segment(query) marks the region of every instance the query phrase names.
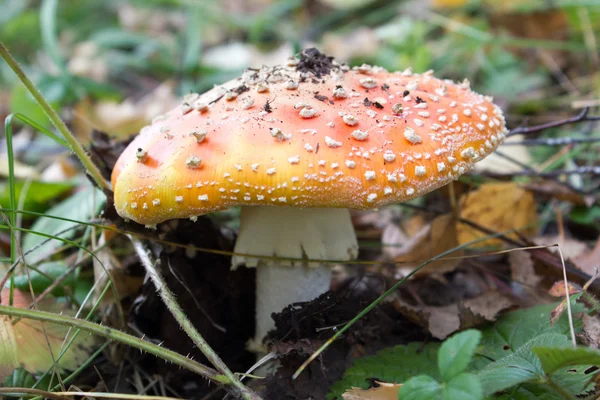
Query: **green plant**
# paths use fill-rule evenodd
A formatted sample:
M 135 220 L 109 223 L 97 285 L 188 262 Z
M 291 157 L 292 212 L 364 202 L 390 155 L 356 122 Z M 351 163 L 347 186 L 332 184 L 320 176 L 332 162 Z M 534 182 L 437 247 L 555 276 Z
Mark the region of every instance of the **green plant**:
M 346 371 L 343 379 L 332 386 L 328 398 L 339 398 L 344 391 L 351 387 L 367 388 L 374 377 L 378 381 L 404 383 L 399 392 L 399 399 L 511 399 L 534 399 L 540 396 L 545 399 L 570 399 L 584 395 L 594 388 L 591 382 L 598 372 L 593 366 L 600 366 L 600 351 L 582 347 L 573 348 L 570 342 L 568 316 L 562 315 L 555 325 L 550 325 L 550 314 L 556 304 L 550 304 L 508 313 L 479 331 L 470 330 L 454 335 L 441 344 L 437 343 L 424 344 L 413 343 L 384 350 L 373 356 L 356 360 L 353 366 Z M 585 310 L 581 304 L 572 304 L 576 312 Z M 576 329 L 580 330 L 580 321 L 575 320 Z
M 468 330 L 457 334 L 446 340 L 438 350 L 437 361 L 441 382 L 428 375 L 419 375 L 411 378 L 402 385 L 399 391 L 399 398 L 407 400 L 420 399 L 426 400 L 441 399 L 447 400 L 460 399 L 470 399 L 477 400 L 483 398 L 483 389 L 480 379 L 472 373 L 465 372 L 472 359 L 477 346 L 481 339 L 481 332 L 474 330 Z

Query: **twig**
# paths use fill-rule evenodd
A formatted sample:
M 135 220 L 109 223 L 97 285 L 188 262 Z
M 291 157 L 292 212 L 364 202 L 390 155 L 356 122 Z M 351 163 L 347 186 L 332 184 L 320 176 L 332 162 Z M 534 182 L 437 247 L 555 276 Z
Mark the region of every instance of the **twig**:
M 195 328 L 185 313 L 178 304 L 172 292 L 171 292 L 157 267 L 159 260 L 153 261 L 150 255 L 150 250 L 138 238 L 128 235 L 139 258 L 153 282 L 163 301 L 173 316 L 182 328 L 198 348 L 215 368 L 222 374 L 226 376 L 228 380 L 227 384 L 239 394 L 244 400 L 258 400 L 261 398 L 245 386 L 241 382 L 231 371 Z
M 507 137 L 513 136 L 519 134 L 527 134 L 539 132 L 548 129 L 565 125 L 581 122 L 587 122 L 600 121 L 600 116 L 588 116 L 590 108 L 586 107 L 576 116 L 561 120 L 549 122 L 544 124 L 536 125 L 528 127 L 524 126 L 518 127 L 508 131 Z
M 559 138 L 549 138 L 527 139 L 521 141 L 515 142 L 504 142 L 501 146 L 511 146 L 518 145 L 533 146 L 537 145 L 550 146 L 566 146 L 587 143 L 593 143 L 600 142 L 600 138 L 595 137 L 593 138 L 582 138 L 563 137 Z
M 581 175 L 585 174 L 594 175 L 600 175 L 600 166 L 580 166 L 575 168 L 567 170 L 555 170 L 547 172 L 541 172 L 530 169 L 528 169 L 512 173 L 493 173 L 495 172 L 486 173 L 485 176 L 496 177 L 503 177 L 526 176 L 536 176 L 549 178 L 556 177 L 563 175 Z M 469 174 L 475 176 L 480 174 Z
M 13 57 L 3 43 L 0 40 L 0 55 L 6 62 L 42 108 L 52 123 L 62 135 L 69 145 L 71 149 L 77 156 L 99 188 L 110 191 L 112 190 L 110 185 L 103 177 L 100 171 L 90 158 L 81 144 L 77 139 L 69 130 L 60 117 L 29 78 L 26 75 Z
M 65 397 L 66 395 L 62 394 L 58 394 L 42 390 L 23 387 L 2 387 L 0 390 L 0 395 L 2 394 L 10 396 L 22 396 L 23 394 L 43 396 L 44 398 L 58 400 L 70 400 L 72 397 Z

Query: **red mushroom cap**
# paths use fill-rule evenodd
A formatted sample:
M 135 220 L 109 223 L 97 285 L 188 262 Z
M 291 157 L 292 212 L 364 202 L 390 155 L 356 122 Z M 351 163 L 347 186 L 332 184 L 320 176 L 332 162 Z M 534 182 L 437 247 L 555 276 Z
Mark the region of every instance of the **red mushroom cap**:
M 314 49 L 309 49 L 287 65 L 248 70 L 240 77 L 202 95 L 189 94 L 179 108 L 154 119 L 151 125 L 144 128 L 119 158 L 112 175 L 116 209 L 121 216 L 150 226 L 169 219 L 191 217 L 240 205 L 264 205 L 366 209 L 411 199 L 438 188 L 457 178 L 495 149 L 505 136 L 506 130 L 502 112 L 489 98 L 471 91 L 467 81 L 460 84 L 436 78 L 429 72 L 418 74 L 407 71 L 390 73 L 379 67 L 364 66 L 348 69 Z

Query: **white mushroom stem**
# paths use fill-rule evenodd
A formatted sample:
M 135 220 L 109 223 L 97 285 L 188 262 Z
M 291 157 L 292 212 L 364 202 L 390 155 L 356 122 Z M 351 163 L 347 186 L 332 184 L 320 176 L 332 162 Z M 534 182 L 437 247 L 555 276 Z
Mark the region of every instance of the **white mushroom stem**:
M 305 208 L 279 207 L 242 207 L 240 230 L 234 252 L 263 256 L 272 256 L 297 259 L 306 261 L 282 260 L 268 260 L 252 257 L 236 256 L 232 257 L 232 268 L 244 264 L 248 267 L 257 267 L 256 320 L 256 329 L 255 340 L 260 344 L 268 331 L 275 326 L 270 314 L 280 311 L 291 303 L 309 301 L 330 289 L 330 265 L 307 260 L 333 260 L 348 261 L 356 258 L 358 254 L 358 246 L 349 211 L 344 209 Z

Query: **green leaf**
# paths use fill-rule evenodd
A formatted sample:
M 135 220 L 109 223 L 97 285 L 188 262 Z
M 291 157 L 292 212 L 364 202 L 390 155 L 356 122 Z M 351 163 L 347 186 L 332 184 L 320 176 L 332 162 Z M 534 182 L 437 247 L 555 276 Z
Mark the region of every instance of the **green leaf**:
M 591 225 L 600 223 L 600 207 L 596 206 L 588 207 L 581 206 L 573 208 L 573 209 L 569 215 L 570 219 L 579 224 L 586 225 Z
M 46 128 L 50 129 L 52 125 L 41 106 L 37 104 L 37 103 L 33 97 L 23 85 L 17 85 L 12 89 L 9 109 L 14 113 L 22 113 Z M 51 101 L 51 105 L 54 109 L 58 109 L 59 103 Z
M 443 394 L 443 400 L 479 400 L 483 398 L 483 388 L 480 381 L 476 375 L 469 373 L 463 373 L 458 375 L 444 385 Z
M 558 370 L 567 367 L 581 365 L 594 366 L 600 366 L 600 351 L 591 348 L 581 347 L 576 348 L 570 347 L 536 347 L 531 350 L 539 357 L 543 370 L 549 375 L 554 373 Z
M 328 399 L 340 398 L 344 392 L 352 387 L 365 389 L 369 388 L 372 377 L 384 382 L 403 382 L 417 375 L 424 374 L 439 378 L 436 362 L 440 343 L 432 343 L 426 346 L 421 343 L 411 343 L 407 345 L 401 345 L 382 350 L 374 355 L 355 360 L 353 365 L 345 371 L 344 377 L 339 381 L 333 384 L 328 395 Z
M 474 357 L 470 370 L 481 370 L 492 361 L 500 359 L 513 353 L 532 339 L 544 334 L 553 333 L 565 335 L 569 334 L 569 324 L 568 317 L 565 312 L 555 325 L 550 326 L 550 313 L 558 303 L 554 303 L 508 313 L 499 318 L 494 324 L 482 329 L 482 337 L 479 348 Z M 572 304 L 573 312 L 577 313 L 584 308 L 579 304 Z M 576 330 L 581 324 L 579 320 L 574 320 Z
M 524 383 L 507 391 L 508 393 L 500 395 L 496 395 L 492 398 L 499 400 L 564 400 L 564 398 L 547 385 L 533 384 Z
M 471 362 L 475 350 L 481 339 L 481 332 L 474 330 L 468 330 L 459 333 L 444 341 L 438 353 L 438 365 L 443 381 L 447 382 L 463 372 Z
M 481 329 L 481 340 L 471 363 L 466 370 L 470 372 L 479 372 L 491 363 L 513 354 L 531 340 L 545 334 L 557 334 L 562 342 L 553 342 L 554 345 L 568 342 L 569 324 L 567 316 L 563 315 L 554 326 L 550 326 L 550 313 L 557 303 L 506 313 L 495 322 Z M 386 382 L 403 382 L 412 377 L 422 374 L 430 375 L 435 379 L 442 380 L 437 365 L 437 352 L 440 347 L 440 343 L 432 343 L 425 345 L 418 343 L 412 343 L 406 346 L 398 346 L 380 351 L 376 355 L 356 360 L 352 366 L 346 370 L 343 379 L 331 386 L 328 398 L 341 397 L 342 393 L 351 387 L 368 388 L 371 377 Z M 510 387 L 509 381 L 526 381 L 536 375 L 525 369 L 512 372 L 508 366 L 506 369 L 495 371 L 491 378 L 492 382 L 496 378 L 509 385 L 502 384 L 501 387 Z M 574 374 L 555 376 L 555 380 L 566 379 L 575 394 L 576 387 L 580 387 L 583 378 L 579 371 Z M 535 365 L 539 374 L 543 376 L 543 370 L 536 356 L 528 349 L 528 356 L 520 356 Z M 579 304 L 573 304 L 574 313 L 582 311 L 583 307 Z M 581 325 L 579 320 L 574 320 L 576 330 Z M 531 342 L 538 347 L 545 346 L 538 342 Z
M 425 375 L 421 375 L 410 379 L 402 385 L 398 393 L 398 398 L 401 400 L 435 400 L 441 398 L 442 390 L 442 386 L 432 377 Z
M 61 203 L 47 211 L 47 214 L 76 220 L 87 221 L 98 213 L 106 200 L 104 195 L 100 190 L 90 187 L 76 193 Z M 26 259 L 30 264 L 41 260 L 57 249 L 58 247 L 63 245 L 62 241 L 50 239 L 48 242 L 46 237 L 29 233 L 24 236 L 23 247 L 25 251 L 30 250 L 39 245 L 40 245 L 36 250 L 28 254 Z M 63 238 L 73 238 L 76 232 L 77 223 L 62 220 L 54 218 L 47 218 L 43 217 L 35 221 L 31 228 L 32 230 L 52 235 L 57 235 Z
M 14 282 L 17 289 L 27 292 L 29 291 L 29 282 L 31 279 L 31 285 L 35 294 L 41 293 L 57 279 L 63 275 L 68 269 L 67 265 L 61 261 L 41 263 L 36 269 L 29 272 L 29 276 L 25 275 L 16 276 Z M 75 285 L 74 275 L 70 273 L 51 293 L 56 296 L 64 296 L 65 292 L 65 287 L 74 287 Z
M 497 361 L 490 364 L 478 373 L 486 395 L 490 395 L 496 392 L 524 382 L 544 382 L 546 377 L 540 361 L 531 349 L 535 347 L 567 344 L 569 340 L 566 335 L 554 334 L 545 334 L 534 338 L 519 348 L 512 354 L 506 356 Z
M 57 182 L 53 182 L 31 181 L 25 196 L 23 206 L 24 210 L 41 212 L 48 208 L 48 203 L 75 186 L 73 183 Z M 9 183 L 0 183 L 0 205 L 4 208 L 10 208 L 9 193 Z M 24 187 L 24 181 L 16 181 L 15 186 L 16 197 L 18 200 Z M 28 214 L 23 214 L 23 218 L 32 218 Z

